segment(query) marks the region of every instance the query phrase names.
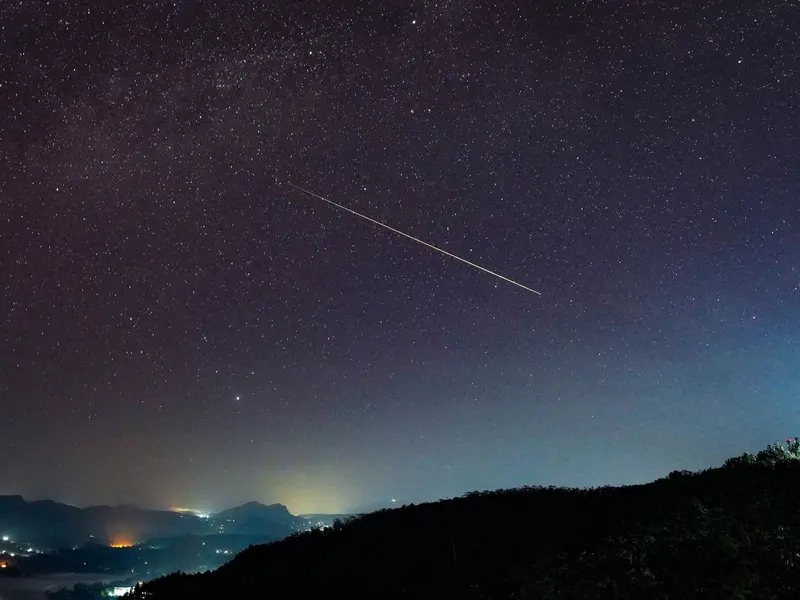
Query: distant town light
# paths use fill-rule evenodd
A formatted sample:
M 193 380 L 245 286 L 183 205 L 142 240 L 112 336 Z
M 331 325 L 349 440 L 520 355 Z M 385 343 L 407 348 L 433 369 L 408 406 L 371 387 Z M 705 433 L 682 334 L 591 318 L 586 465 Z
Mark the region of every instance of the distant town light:
M 5 535 L 1 537 L 3 542 L 8 542 L 10 538 L 6 535 Z

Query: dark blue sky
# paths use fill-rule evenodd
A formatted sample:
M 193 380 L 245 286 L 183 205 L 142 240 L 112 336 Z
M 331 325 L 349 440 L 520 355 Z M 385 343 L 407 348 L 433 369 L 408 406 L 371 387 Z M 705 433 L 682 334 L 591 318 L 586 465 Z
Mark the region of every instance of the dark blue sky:
M 647 481 L 679 468 L 703 468 L 798 432 L 800 392 L 800 15 L 788 2 L 737 2 L 466 2 L 323 3 L 107 2 L 5 3 L 0 9 L 0 265 L 0 491 L 84 504 L 125 502 L 215 510 L 250 499 L 285 502 L 295 512 L 345 511 L 389 500 L 420 501 L 478 489 L 538 484 L 592 485 Z M 288 180 L 543 292 L 539 298 L 291 189 Z

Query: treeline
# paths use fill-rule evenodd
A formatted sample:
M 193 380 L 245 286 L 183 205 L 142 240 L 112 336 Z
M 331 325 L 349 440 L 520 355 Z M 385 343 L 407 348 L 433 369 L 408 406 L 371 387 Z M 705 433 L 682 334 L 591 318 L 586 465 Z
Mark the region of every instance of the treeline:
M 192 576 L 176 574 L 145 584 L 139 595 L 152 599 L 318 598 L 322 594 L 353 598 L 652 598 L 757 599 L 794 597 L 800 587 L 800 441 L 796 439 L 772 446 L 757 454 L 730 459 L 723 467 L 698 473 L 674 472 L 666 478 L 645 485 L 588 489 L 527 487 L 519 489 L 471 493 L 462 498 L 378 512 L 336 524 L 331 529 L 300 534 L 277 543 L 251 547 L 215 572 Z

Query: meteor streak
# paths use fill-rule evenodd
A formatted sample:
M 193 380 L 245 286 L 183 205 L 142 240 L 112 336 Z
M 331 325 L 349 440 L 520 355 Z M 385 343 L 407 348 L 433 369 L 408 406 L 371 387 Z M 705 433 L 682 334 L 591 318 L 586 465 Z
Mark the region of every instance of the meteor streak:
M 313 192 L 298 186 L 290 182 L 287 182 L 289 186 L 308 195 L 323 201 L 368 221 L 414 241 L 418 243 L 484 272 L 523 289 L 541 296 L 541 292 L 528 287 L 513 280 L 488 269 L 444 250 L 431 244 L 392 227 L 346 207 Z

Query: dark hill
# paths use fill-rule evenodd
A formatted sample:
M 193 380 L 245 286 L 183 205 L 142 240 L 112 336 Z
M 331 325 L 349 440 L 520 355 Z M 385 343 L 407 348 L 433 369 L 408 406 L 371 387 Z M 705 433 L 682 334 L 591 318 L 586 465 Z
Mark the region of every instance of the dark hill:
M 413 598 L 790 598 L 800 591 L 800 455 L 796 440 L 786 448 L 774 446 L 758 454 L 729 460 L 724 467 L 698 473 L 678 472 L 647 485 L 585 490 L 541 487 L 468 494 L 461 498 L 373 513 L 335 526 L 329 530 L 295 535 L 280 542 L 249 548 L 215 572 L 197 576 L 173 575 L 144 585 L 146 597 L 153 600 L 282 597 Z
M 92 542 L 107 543 L 133 544 L 156 535 L 173 536 L 214 532 L 210 524 L 191 515 L 183 515 L 167 511 L 149 510 L 125 506 L 112 507 L 100 506 L 81 508 L 51 501 L 39 501 L 27 502 L 20 496 L 0 496 L 0 531 L 16 540 L 44 548 L 61 548 L 77 546 Z
M 96 506 L 80 508 L 51 501 L 26 501 L 20 496 L 0 496 L 0 532 L 22 542 L 44 549 L 71 548 L 89 543 L 133 545 L 155 537 L 173 537 L 191 535 L 229 534 L 234 535 L 255 536 L 261 539 L 280 539 L 296 531 L 308 529 L 308 521 L 293 515 L 282 505 L 277 504 L 269 506 L 253 502 L 223 512 L 211 519 L 203 519 L 191 514 L 145 509 L 129 506 Z
M 252 501 L 243 505 L 229 509 L 215 515 L 215 519 L 234 520 L 241 521 L 257 519 L 263 519 L 288 525 L 306 525 L 306 520 L 290 513 L 285 505 L 277 504 L 265 505 L 258 502 Z
M 264 534 L 270 535 L 274 538 L 282 538 L 294 532 L 307 530 L 309 523 L 306 519 L 294 515 L 289 512 L 286 506 L 279 504 L 265 505 L 258 502 L 249 502 L 243 505 L 229 509 L 214 515 L 214 520 L 224 525 L 224 532 L 248 535 Z

